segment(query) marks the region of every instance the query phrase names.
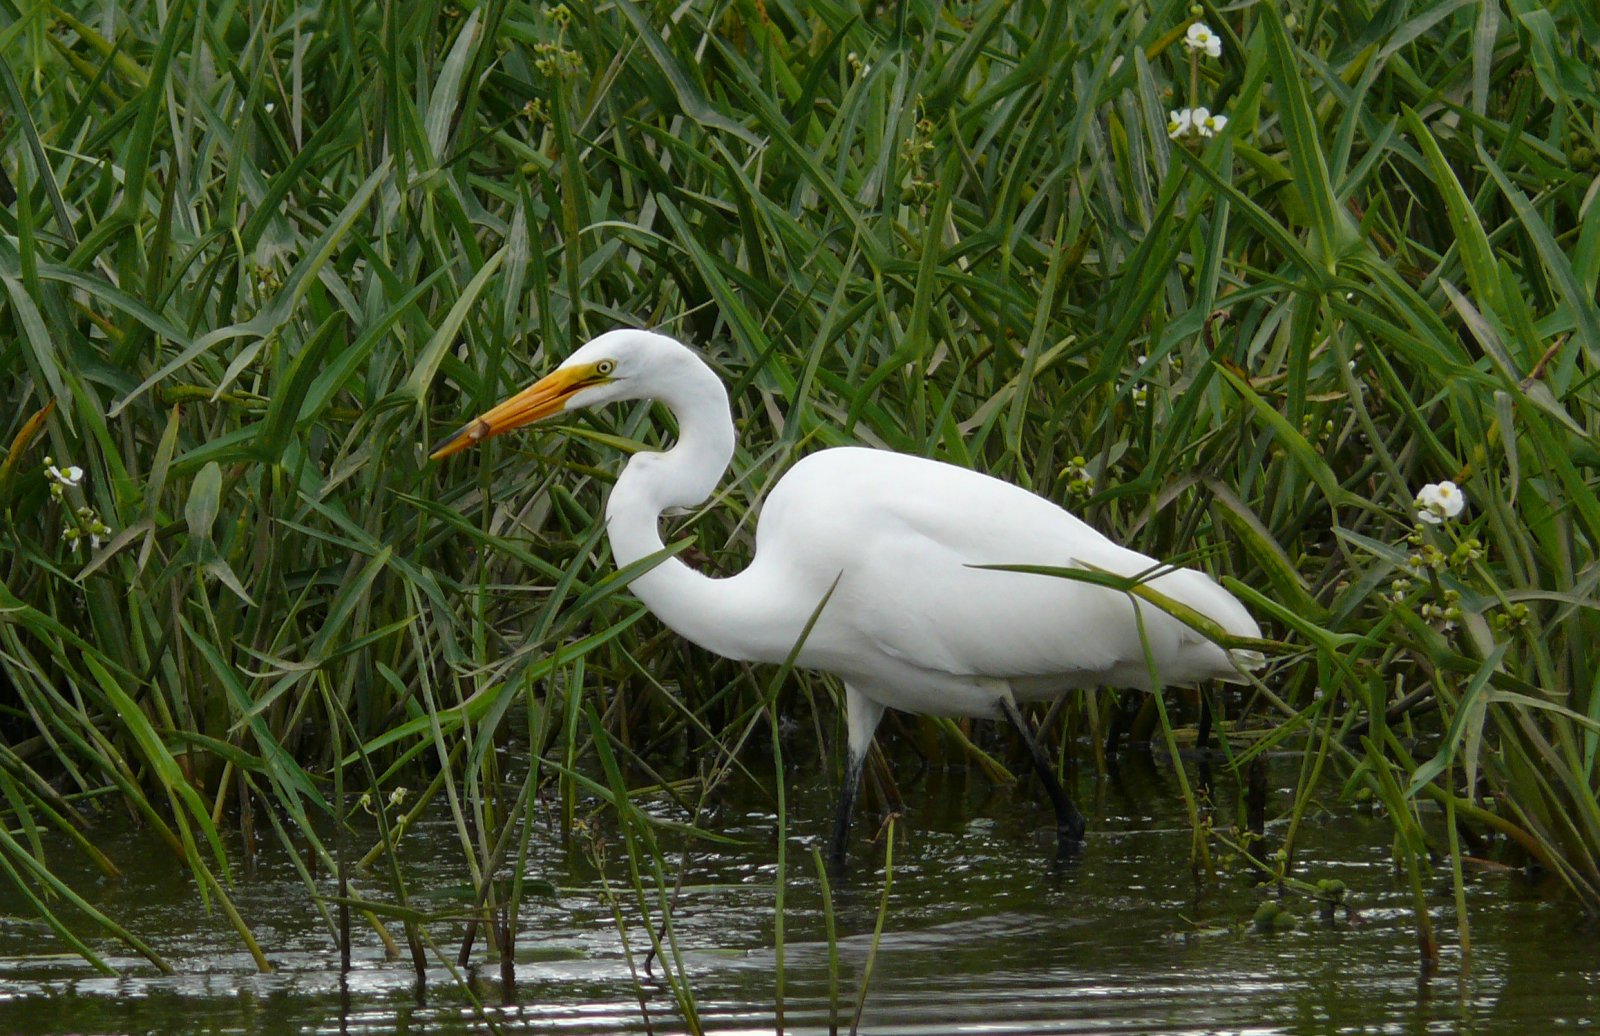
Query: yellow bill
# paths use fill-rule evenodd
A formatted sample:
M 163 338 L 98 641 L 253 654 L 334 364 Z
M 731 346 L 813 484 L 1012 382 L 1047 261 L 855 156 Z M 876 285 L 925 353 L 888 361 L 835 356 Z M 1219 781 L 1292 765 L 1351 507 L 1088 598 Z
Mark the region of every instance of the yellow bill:
M 607 380 L 594 363 L 581 366 L 557 369 L 524 390 L 508 398 L 471 421 L 434 449 L 430 456 L 435 460 L 443 459 L 495 436 L 560 413 L 570 397 L 583 388 Z

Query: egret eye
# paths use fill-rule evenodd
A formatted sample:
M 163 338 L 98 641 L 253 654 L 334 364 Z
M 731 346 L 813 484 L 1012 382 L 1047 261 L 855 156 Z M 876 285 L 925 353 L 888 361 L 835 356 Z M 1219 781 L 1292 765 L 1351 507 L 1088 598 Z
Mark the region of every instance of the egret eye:
M 607 376 L 611 374 L 615 367 L 615 362 L 609 359 L 598 361 L 595 366 L 595 372 L 600 375 Z

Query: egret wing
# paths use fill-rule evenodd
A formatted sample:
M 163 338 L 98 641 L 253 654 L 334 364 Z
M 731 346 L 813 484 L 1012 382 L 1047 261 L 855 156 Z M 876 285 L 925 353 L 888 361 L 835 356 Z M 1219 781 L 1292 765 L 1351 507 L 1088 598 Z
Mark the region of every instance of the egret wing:
M 918 666 L 954 674 L 1007 678 L 1061 676 L 1078 683 L 1145 667 L 1144 642 L 1130 595 L 1091 583 L 1047 575 L 989 570 L 985 565 L 1029 565 L 1090 569 L 1131 577 L 1159 570 L 1155 560 L 1117 545 L 1063 509 L 1021 488 L 962 468 L 884 451 L 841 449 L 817 454 L 792 470 L 768 502 L 759 532 L 764 553 L 770 541 L 784 541 L 786 554 L 805 557 L 819 577 L 842 573 L 828 612 L 885 653 Z M 1162 672 L 1186 680 L 1190 669 L 1209 671 L 1228 666 L 1226 655 L 1203 637 L 1153 606 L 1139 606 L 1145 638 Z M 1235 599 L 1201 572 L 1173 568 L 1151 581 L 1154 587 L 1242 635 L 1257 635 L 1255 624 Z

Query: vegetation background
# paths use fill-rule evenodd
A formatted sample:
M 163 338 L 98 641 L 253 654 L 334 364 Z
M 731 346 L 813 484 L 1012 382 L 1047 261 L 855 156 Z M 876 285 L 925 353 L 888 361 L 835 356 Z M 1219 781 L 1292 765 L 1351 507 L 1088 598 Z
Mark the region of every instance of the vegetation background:
M 1222 575 L 1286 648 L 1260 686 L 1224 705 L 1239 764 L 1268 747 L 1303 752 L 1301 788 L 1263 866 L 1291 871 L 1297 822 L 1327 778 L 1386 811 L 1415 890 L 1421 952 L 1434 952 L 1422 882 L 1479 855 L 1552 874 L 1586 910 L 1600 910 L 1599 622 L 1600 408 L 1600 15 L 1583 0 L 1338 0 L 890 3 L 778 0 L 239 3 L 135 2 L 0 6 L 6 202 L 0 214 L 0 571 L 0 870 L 70 948 L 104 967 L 93 943 L 109 936 L 160 958 L 55 875 L 43 844 L 52 830 L 113 875 L 116 852 L 96 843 L 96 816 L 129 811 L 161 836 L 266 967 L 247 920 L 232 910 L 227 828 L 283 844 L 336 932 L 352 909 L 422 955 L 428 929 L 386 844 L 442 795 L 485 922 L 514 921 L 538 792 L 557 796 L 563 824 L 597 807 L 625 829 L 640 888 L 671 880 L 655 831 L 692 824 L 717 782 L 768 762 L 782 717 L 819 736 L 791 742 L 789 764 L 828 766 L 839 729 L 836 686 L 806 674 L 755 672 L 686 647 L 641 612 L 609 565 L 597 514 L 619 453 L 671 438 L 665 415 L 642 406 L 515 438 L 443 467 L 425 462 L 426 445 L 605 328 L 659 326 L 701 347 L 730 382 L 742 444 L 719 497 L 672 530 L 724 571 L 743 564 L 763 491 L 798 455 L 861 441 L 976 467 L 1072 506 L 1108 536 Z M 885 732 L 1003 779 L 1012 748 L 986 730 L 907 718 Z M 1103 692 L 1074 698 L 1049 717 L 1051 738 L 1088 759 L 1120 703 Z M 321 897 L 315 877 L 362 863 L 387 876 L 385 904 Z M 1453 522 L 1419 523 L 1415 495 L 1450 479 L 1468 500 Z M 381 840 L 359 861 L 345 821 L 357 798 L 380 817 Z M 1168 136 L 1172 111 L 1203 106 L 1228 118 L 1219 134 Z M 1228 823 L 1192 801 L 1198 863 Z M 1196 16 L 1222 36 L 1220 59 L 1184 48 Z M 502 773 L 506 742 L 529 745 L 537 765 Z M 1148 727 L 1171 749 L 1173 716 L 1148 703 Z

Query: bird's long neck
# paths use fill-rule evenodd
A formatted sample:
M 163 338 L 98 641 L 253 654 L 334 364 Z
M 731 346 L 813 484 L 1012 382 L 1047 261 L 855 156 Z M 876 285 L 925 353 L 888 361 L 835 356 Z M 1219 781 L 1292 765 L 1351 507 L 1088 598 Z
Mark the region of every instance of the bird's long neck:
M 615 564 L 621 568 L 664 549 L 658 522 L 665 508 L 695 506 L 710 496 L 728 466 L 735 448 L 735 432 L 726 392 L 716 374 L 694 359 L 658 390 L 655 397 L 673 411 L 679 425 L 677 444 L 663 453 L 635 454 L 619 477 L 606 504 L 607 529 Z M 676 557 L 663 560 L 633 580 L 629 588 L 664 623 L 689 640 L 727 657 L 748 658 L 748 650 L 728 641 L 726 632 L 739 627 L 735 580 L 719 580 L 702 575 Z

